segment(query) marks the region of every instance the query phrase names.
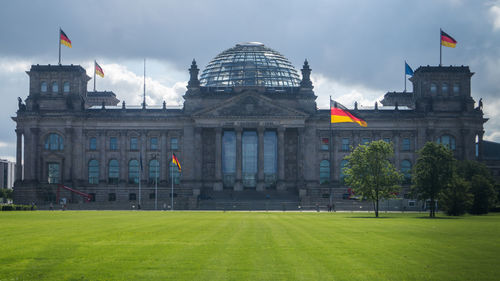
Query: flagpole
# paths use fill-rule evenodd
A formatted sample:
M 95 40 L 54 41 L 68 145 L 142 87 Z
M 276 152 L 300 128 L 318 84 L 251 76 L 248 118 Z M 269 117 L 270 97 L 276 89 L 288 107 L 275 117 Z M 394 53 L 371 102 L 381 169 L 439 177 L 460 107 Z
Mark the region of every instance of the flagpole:
M 442 30 L 440 27 L 440 37 L 439 41 L 440 47 L 440 60 L 439 65 L 441 68 L 442 64 L 442 49 L 441 36 Z
M 142 155 L 140 152 L 140 161 L 139 165 L 140 163 L 139 176 L 139 210 L 141 207 L 141 182 L 142 166 Z
M 158 164 L 156 165 L 155 178 L 155 210 L 157 210 L 157 206 L 158 190 L 157 179 L 158 181 L 158 169 L 159 163 L 157 159 L 156 158 L 156 153 L 155 156 L 155 161 L 156 159 Z
M 329 201 L 331 207 L 332 204 L 332 195 L 331 190 L 332 192 L 331 185 L 333 174 L 333 167 L 332 160 L 333 140 L 333 135 L 331 117 L 331 113 L 332 103 L 331 94 L 330 96 L 329 104 L 330 106 L 330 112 L 329 117 L 330 115 L 329 126 L 330 132 L 329 149 L 329 153 L 330 171 L 330 184 L 329 182 L 330 188 L 330 196 Z
M 171 180 L 172 184 L 171 193 L 171 211 L 175 210 L 174 209 L 174 184 L 173 169 L 172 165 L 168 165 L 171 167 Z M 173 151 L 172 153 L 172 161 L 173 159 Z
M 60 42 L 61 38 L 61 27 L 60 30 L 58 38 L 58 41 L 59 45 L 58 43 L 59 47 L 58 45 L 59 51 L 59 60 L 58 64 L 61 65 L 61 40 Z
M 147 107 L 146 106 L 146 81 L 145 83 L 146 75 L 146 60 L 144 57 L 144 71 L 143 80 L 144 78 L 143 85 L 143 108 Z
M 407 63 L 405 59 L 404 72 L 404 91 L 405 93 L 407 89 L 406 84 L 406 79 L 407 81 L 406 76 L 406 65 Z
M 97 66 L 95 59 L 94 62 L 94 82 L 93 80 L 94 84 L 94 92 L 96 92 L 96 64 Z

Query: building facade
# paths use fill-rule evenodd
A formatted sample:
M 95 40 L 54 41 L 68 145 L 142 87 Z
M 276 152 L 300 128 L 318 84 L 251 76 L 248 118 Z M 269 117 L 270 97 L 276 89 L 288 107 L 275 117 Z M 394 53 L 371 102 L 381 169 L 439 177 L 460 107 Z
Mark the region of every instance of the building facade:
M 0 188 L 5 188 L 12 189 L 14 185 L 14 180 L 15 176 L 14 171 L 15 173 L 15 163 L 12 162 L 4 159 L 0 159 Z
M 457 159 L 481 159 L 484 117 L 481 107 L 475 107 L 471 94 L 470 83 L 473 73 L 465 66 L 425 66 L 418 68 L 412 78 L 414 93 L 388 93 L 381 106 L 376 105 L 371 109 L 358 109 L 356 104 L 353 111 L 368 123 L 368 127 L 360 127 L 354 123 L 330 124 L 329 109 L 318 109 L 310 77 L 311 70 L 306 60 L 299 74 L 285 57 L 260 43 L 252 42 L 237 45 L 214 57 L 199 78 L 199 70 L 194 59 L 189 70 L 190 76 L 182 108 L 174 109 L 146 107 L 129 108 L 123 103 L 119 106 L 109 106 L 109 100 L 98 101 L 99 95 L 93 94 L 91 103 L 87 90 L 87 83 L 90 79 L 83 67 L 71 65 L 33 65 L 29 71 L 30 89 L 27 98 L 19 101 L 19 109 L 15 117 L 17 138 L 17 167 L 14 200 L 18 203 L 37 202 L 41 204 L 55 201 L 58 183 L 92 195 L 94 200 L 85 206 L 92 208 L 127 208 L 140 203 L 143 208 L 152 208 L 154 201 L 170 205 L 172 185 L 175 209 L 197 209 L 209 200 L 216 201 L 245 194 L 250 198 L 286 198 L 301 206 L 321 204 L 332 198 L 342 199 L 348 190 L 343 181 L 344 158 L 355 146 L 375 140 L 384 140 L 393 144 L 395 151 L 394 163 L 405 175 L 407 187 L 411 169 L 416 160 L 416 151 L 429 141 L 446 144 L 453 150 Z M 170 163 L 173 152 L 180 159 L 182 174 Z M 78 195 L 66 193 L 69 202 L 80 202 Z M 119 100 L 109 95 L 115 105 Z M 24 159 L 24 175 L 20 164 Z

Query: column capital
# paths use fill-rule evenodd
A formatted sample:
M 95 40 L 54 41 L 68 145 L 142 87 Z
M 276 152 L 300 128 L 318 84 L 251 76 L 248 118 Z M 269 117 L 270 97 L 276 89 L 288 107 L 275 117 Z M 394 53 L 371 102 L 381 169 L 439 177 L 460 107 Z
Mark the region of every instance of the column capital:
M 235 132 L 240 133 L 244 130 L 243 129 L 241 126 L 236 126 L 238 127 L 234 127 Z
M 286 129 L 285 127 L 281 126 L 280 125 L 277 129 L 278 133 L 284 133 Z
M 22 134 L 24 133 L 24 129 L 23 129 L 17 128 L 19 129 L 15 129 L 16 134 L 19 134 L 17 135 Z
M 34 134 L 39 134 L 40 130 L 40 128 L 30 128 L 30 132 Z
M 266 128 L 262 126 L 258 126 L 257 128 L 257 132 L 260 134 L 262 134 L 265 130 Z

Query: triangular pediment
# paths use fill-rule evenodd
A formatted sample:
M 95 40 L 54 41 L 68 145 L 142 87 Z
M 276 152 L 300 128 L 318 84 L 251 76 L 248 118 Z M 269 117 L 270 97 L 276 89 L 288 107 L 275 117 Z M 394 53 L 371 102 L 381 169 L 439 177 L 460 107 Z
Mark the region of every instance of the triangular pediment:
M 227 117 L 263 117 L 268 118 L 277 117 L 300 118 L 305 118 L 309 116 L 309 114 L 299 110 L 285 106 L 278 101 L 272 99 L 264 96 L 254 91 L 247 91 L 230 98 L 222 102 L 196 112 L 191 116 L 196 117 L 210 118 Z

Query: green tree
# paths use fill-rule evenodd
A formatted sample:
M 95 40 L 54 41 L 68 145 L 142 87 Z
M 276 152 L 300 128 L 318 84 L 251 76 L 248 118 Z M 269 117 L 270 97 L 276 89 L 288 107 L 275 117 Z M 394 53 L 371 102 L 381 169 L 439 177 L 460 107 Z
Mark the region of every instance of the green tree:
M 449 186 L 444 189 L 441 195 L 440 200 L 440 206 L 445 210 L 448 215 L 453 216 L 459 216 L 465 214 L 472 204 L 472 196 L 469 192 L 470 185 L 469 182 L 458 176 L 454 176 Z
M 436 202 L 442 190 L 450 184 L 453 177 L 455 161 L 452 151 L 447 147 L 441 144 L 437 144 L 433 142 L 427 142 L 422 149 L 417 152 L 419 156 L 414 167 L 414 170 L 412 174 L 414 184 L 413 188 L 419 199 L 424 200 L 430 199 L 430 217 L 435 217 L 435 210 Z
M 458 162 L 457 171 L 465 180 L 469 182 L 470 186 L 469 192 L 473 195 L 473 202 L 468 210 L 472 214 L 487 214 L 490 208 L 494 207 L 497 200 L 497 193 L 494 185 L 495 181 L 491 174 L 490 170 L 482 163 L 475 161 L 466 160 Z
M 366 145 L 360 145 L 349 155 L 345 158 L 348 162 L 344 170 L 346 184 L 350 186 L 356 194 L 373 202 L 373 206 L 375 213 L 375 217 L 378 217 L 379 209 L 379 203 L 381 199 L 393 197 L 400 189 L 399 185 L 403 179 L 403 175 L 395 169 L 394 165 L 389 160 L 394 155 L 392 144 L 380 140 L 374 141 Z
M 470 213 L 478 215 L 481 214 L 487 214 L 491 208 L 495 206 L 496 200 L 497 195 L 492 182 L 486 177 L 482 175 L 474 175 L 470 183 L 471 188 L 470 190 L 473 197 L 473 202 L 469 210 Z

